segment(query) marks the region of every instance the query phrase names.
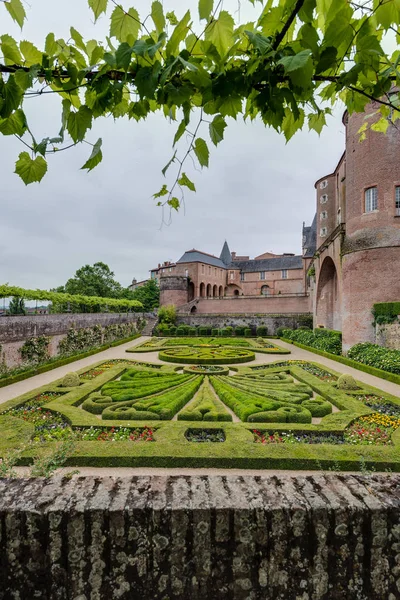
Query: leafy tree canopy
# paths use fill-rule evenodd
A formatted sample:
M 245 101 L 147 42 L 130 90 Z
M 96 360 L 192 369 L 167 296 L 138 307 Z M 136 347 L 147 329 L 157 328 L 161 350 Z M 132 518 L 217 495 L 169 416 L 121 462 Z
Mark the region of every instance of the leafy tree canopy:
M 77 270 L 74 277 L 69 279 L 64 286 L 59 287 L 54 291 L 70 294 L 79 294 L 87 296 L 92 296 L 112 298 L 118 298 L 122 297 L 123 288 L 114 278 L 114 273 L 110 270 L 109 266 L 102 262 L 97 262 L 93 266 L 86 265 Z
M 159 287 L 156 281 L 150 278 L 144 285 L 139 287 L 134 290 L 132 295 L 133 299 L 138 301 L 142 303 L 145 312 L 149 312 L 159 307 L 160 301 L 160 292 Z
M 102 140 L 90 140 L 90 131 L 94 120 L 104 116 L 139 121 L 159 110 L 176 124 L 172 158 L 163 169 L 164 176 L 173 165 L 175 174 L 154 196 L 158 204 L 179 210 L 184 188 L 195 191 L 195 186 L 184 171 L 188 157 L 194 157 L 202 168 L 209 165 L 210 143 L 216 146 L 221 142 L 230 119 L 259 119 L 289 139 L 305 125 L 320 133 L 333 104 L 340 99 L 350 112 L 363 110 L 369 101 L 376 99 L 377 119 L 369 120 L 364 127 L 386 132 L 389 117 L 393 121 L 400 116 L 399 92 L 392 89 L 400 84 L 400 51 L 387 52 L 387 39 L 400 40 L 400 0 L 248 0 L 259 8 L 259 19 L 246 23 L 237 22 L 241 11 L 230 14 L 219 0 L 198 0 L 200 26 L 196 28 L 190 11 L 164 13 L 160 0 L 149 3 L 149 14 L 140 16 L 135 8 L 110 0 L 87 0 L 96 21 L 100 17 L 109 19 L 109 34 L 104 41 L 85 40 L 76 28 L 71 27 L 69 40 L 60 39 L 50 31 L 40 49 L 26 39 L 15 40 L 9 35 L 0 36 L 0 133 L 19 137 L 25 145 L 17 160 L 15 171 L 26 184 L 40 181 L 46 173 L 48 155 L 85 141 L 91 144 L 91 152 L 82 168 L 91 171 L 102 159 Z M 46 132 L 40 138 L 27 121 L 23 106 L 26 98 L 38 98 L 47 93 L 59 95 L 61 131 Z M 25 7 L 21 0 L 6 0 L 0 8 L 22 27 L 26 18 Z
M 13 296 L 10 301 L 8 311 L 10 315 L 25 315 L 26 313 L 25 303 L 23 298 L 18 296 Z

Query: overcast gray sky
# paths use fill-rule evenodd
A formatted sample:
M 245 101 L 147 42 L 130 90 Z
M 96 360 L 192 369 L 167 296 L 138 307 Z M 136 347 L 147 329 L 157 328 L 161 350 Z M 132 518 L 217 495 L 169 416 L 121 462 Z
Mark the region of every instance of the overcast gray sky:
M 128 285 L 134 276 L 140 280 L 148 277 L 148 271 L 164 260 L 177 260 L 186 250 L 194 247 L 218 255 L 226 238 L 232 251 L 253 257 L 266 251 L 301 253 L 301 223 L 310 224 L 315 212 L 315 180 L 333 170 L 344 149 L 344 128 L 341 121 L 342 110 L 338 107 L 320 137 L 306 128 L 286 145 L 284 138 L 261 124 L 230 120 L 224 140 L 217 149 L 211 146 L 210 168 L 197 172 L 189 162 L 186 171 L 196 183 L 197 194 L 187 193 L 185 210 L 173 215 L 172 225 L 160 228 L 161 212 L 152 197 L 164 181 L 161 170 L 172 155 L 171 145 L 176 128 L 160 115 L 153 115 L 145 122 L 105 119 L 97 120 L 88 138 L 94 143 L 100 135 L 103 139 L 103 162 L 89 174 L 80 170 L 90 153 L 90 147 L 84 144 L 49 158 L 49 171 L 40 184 L 25 185 L 13 172 L 15 160 L 24 147 L 14 138 L 0 136 L 1 211 L 0 216 L 0 282 L 32 288 L 50 288 L 64 283 L 82 265 L 102 261 L 108 264 L 123 285 Z M 8 33 L 19 39 L 28 39 L 43 48 L 46 34 L 50 31 L 68 40 L 71 24 L 88 39 L 104 39 L 109 19 L 101 18 L 95 27 L 86 0 L 34 0 L 27 8 L 28 20 L 22 33 L 5 14 L 4 7 L 0 7 L 0 34 Z M 24 106 L 37 139 L 56 135 L 60 127 L 59 99 L 51 96 L 26 100 Z M 166 10 L 174 9 L 180 17 L 189 6 L 196 15 L 195 1 L 169 0 L 163 3 Z M 152 2 L 143 0 L 121 3 L 126 7 L 134 5 L 143 18 Z M 251 7 L 242 2 L 241 21 L 249 20 L 253 15 Z M 226 0 L 224 8 L 234 11 L 238 5 L 237 0 Z M 174 179 L 170 170 L 169 181 Z

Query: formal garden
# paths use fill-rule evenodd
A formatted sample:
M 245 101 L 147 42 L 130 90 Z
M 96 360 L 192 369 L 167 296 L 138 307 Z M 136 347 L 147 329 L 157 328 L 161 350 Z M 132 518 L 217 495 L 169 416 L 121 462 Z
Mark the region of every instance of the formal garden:
M 205 467 L 259 469 L 308 469 L 400 471 L 400 399 L 314 362 L 283 358 L 267 364 L 254 363 L 254 352 L 269 351 L 256 339 L 225 339 L 201 338 L 182 340 L 153 338 L 129 351 L 137 353 L 135 361 L 125 358 L 102 361 L 2 404 L 0 418 L 0 453 L 4 458 L 0 465 L 4 474 L 14 465 L 40 464 L 35 473 L 44 475 L 61 464 L 77 468 L 85 466 L 110 467 Z M 143 352 L 158 352 L 159 359 L 156 364 L 139 358 Z M 276 353 L 275 340 L 262 340 L 266 345 L 271 344 Z

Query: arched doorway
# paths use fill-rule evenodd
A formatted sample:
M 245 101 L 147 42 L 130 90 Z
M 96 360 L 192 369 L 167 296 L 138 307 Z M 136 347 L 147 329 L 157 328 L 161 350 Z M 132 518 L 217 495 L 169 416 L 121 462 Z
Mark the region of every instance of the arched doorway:
M 317 287 L 316 308 L 316 325 L 322 325 L 326 328 L 331 329 L 341 330 L 341 318 L 338 294 L 338 279 L 337 272 L 334 261 L 328 256 L 323 262 L 319 274 Z
M 218 289 L 217 285 L 214 285 L 213 288 L 213 296 L 215 299 L 218 295 Z
M 200 283 L 199 292 L 200 297 L 204 298 L 205 296 L 205 285 L 202 281 L 202 283 Z
M 223 297 L 224 293 L 223 286 L 220 286 L 219 289 L 219 297 Z
M 237 289 L 234 290 L 234 295 L 235 297 L 239 296 L 239 290 Z
M 193 300 L 195 296 L 195 287 L 193 282 L 191 281 L 190 280 L 188 287 L 188 300 L 189 302 Z
M 270 289 L 268 285 L 263 285 L 261 288 L 261 293 L 263 296 L 267 296 L 270 295 Z
M 206 295 L 208 298 L 212 296 L 212 291 L 211 284 L 208 284 L 207 287 L 206 291 Z
M 190 311 L 191 314 L 195 314 L 197 311 L 197 307 L 195 306 L 193 306 Z

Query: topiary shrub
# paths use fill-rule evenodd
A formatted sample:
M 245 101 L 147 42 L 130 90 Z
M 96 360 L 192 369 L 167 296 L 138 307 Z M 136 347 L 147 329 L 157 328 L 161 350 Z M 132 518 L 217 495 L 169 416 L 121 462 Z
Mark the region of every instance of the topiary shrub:
M 279 337 L 284 337 L 284 332 L 286 331 L 290 331 L 289 328 L 282 327 L 278 327 L 276 330 L 276 335 Z
M 217 328 L 213 328 L 211 331 L 211 335 L 214 336 L 218 336 L 219 334 L 219 329 Z
M 199 336 L 206 336 L 210 334 L 210 328 L 205 326 L 200 326 L 198 330 Z
M 72 373 L 67 373 L 62 380 L 61 386 L 64 387 L 75 387 L 80 385 L 80 379 L 78 374 L 74 372 L 70 372 Z
M 359 389 L 359 387 L 356 382 L 356 381 L 352 375 L 348 374 L 343 374 L 338 378 L 337 383 L 337 388 L 343 390 L 354 390 Z
M 321 397 L 317 396 L 316 398 L 311 398 L 302 402 L 301 406 L 310 411 L 313 418 L 314 417 L 323 417 L 327 415 L 332 413 L 332 405 Z
M 235 328 L 235 335 L 238 336 L 243 336 L 245 331 L 245 327 L 241 326 L 239 326 Z
M 175 325 L 171 325 L 169 328 L 169 335 L 171 336 L 175 336 L 176 334 L 177 327 Z
M 245 337 L 251 337 L 252 335 L 252 330 L 249 328 L 245 328 L 244 333 Z
M 259 326 L 256 331 L 257 335 L 257 336 L 264 337 L 268 335 L 268 328 L 265 326 Z

